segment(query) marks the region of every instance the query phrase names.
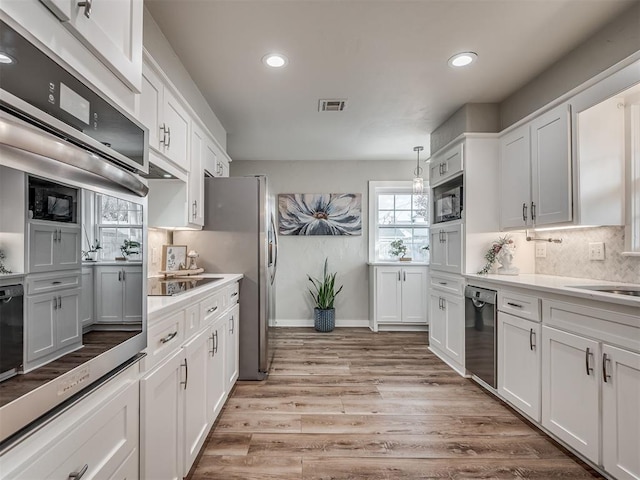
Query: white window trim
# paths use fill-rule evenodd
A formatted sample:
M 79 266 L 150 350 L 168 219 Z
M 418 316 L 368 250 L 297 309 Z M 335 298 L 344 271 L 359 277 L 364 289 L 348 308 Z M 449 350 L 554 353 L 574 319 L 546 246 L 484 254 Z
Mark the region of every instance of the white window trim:
M 406 190 L 406 193 L 412 193 L 413 181 L 369 181 L 369 189 L 368 194 L 369 198 L 368 203 L 369 220 L 368 224 L 369 228 L 368 237 L 369 246 L 368 253 L 369 263 L 384 262 L 386 260 L 380 260 L 377 255 L 378 233 L 377 223 L 378 219 L 378 195 L 385 192 L 394 193 L 402 192 Z M 429 185 L 425 180 L 425 191 L 429 195 Z

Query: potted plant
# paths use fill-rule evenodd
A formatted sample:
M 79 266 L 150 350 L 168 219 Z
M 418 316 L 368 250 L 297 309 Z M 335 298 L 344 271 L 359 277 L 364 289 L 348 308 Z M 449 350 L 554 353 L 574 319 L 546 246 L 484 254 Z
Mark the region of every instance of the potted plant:
M 98 250 L 102 249 L 102 248 L 99 241 L 95 241 L 97 242 L 94 244 L 89 243 L 89 247 L 88 250 L 82 250 L 82 253 L 85 261 L 95 261 L 97 260 L 97 256 Z
M 412 261 L 411 257 L 405 257 L 407 250 L 407 246 L 404 244 L 402 239 L 391 241 L 390 246 L 390 251 L 389 249 L 390 254 L 394 256 L 399 257 L 399 261 Z
M 334 305 L 335 297 L 344 289 L 342 284 L 336 291 L 335 283 L 336 273 L 328 273 L 328 259 L 325 259 L 322 279 L 316 279 L 307 274 L 308 280 L 312 283 L 314 291 L 310 287 L 309 291 L 315 303 L 314 314 L 314 326 L 316 331 L 323 332 L 331 332 L 335 327 L 335 310 Z

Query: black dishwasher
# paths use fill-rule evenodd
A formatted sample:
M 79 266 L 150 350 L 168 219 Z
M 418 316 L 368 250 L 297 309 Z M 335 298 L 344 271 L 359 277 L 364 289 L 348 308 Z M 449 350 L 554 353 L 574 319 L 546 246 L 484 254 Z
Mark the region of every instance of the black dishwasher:
M 495 291 L 469 285 L 465 289 L 465 368 L 493 388 L 497 388 L 497 313 L 496 308 L 497 292 Z
M 10 377 L 18 373 L 22 366 L 23 362 L 23 331 L 24 327 L 23 310 L 23 294 L 24 290 L 22 285 L 11 285 L 9 286 L 0 286 L 0 381 Z

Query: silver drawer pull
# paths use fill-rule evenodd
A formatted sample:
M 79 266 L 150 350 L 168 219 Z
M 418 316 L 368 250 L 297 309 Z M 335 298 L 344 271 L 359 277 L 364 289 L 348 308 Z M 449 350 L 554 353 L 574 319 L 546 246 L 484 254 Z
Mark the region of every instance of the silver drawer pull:
M 215 312 L 218 308 L 217 306 L 210 308 L 206 311 L 209 313 L 211 313 Z
M 160 339 L 160 342 L 164 344 L 170 341 L 177 336 L 178 332 L 176 330 L 175 332 L 171 333 L 164 337 Z
M 507 302 L 507 306 L 508 305 L 515 308 L 523 308 L 523 306 L 522 305 L 510 302 Z
M 437 282 L 441 285 L 446 285 L 449 283 L 445 282 Z
M 62 283 L 61 281 L 54 281 L 53 280 L 52 285 L 58 285 Z
M 590 362 L 589 360 L 592 355 L 593 357 L 593 353 L 591 352 L 589 347 L 586 348 L 585 357 L 585 363 L 586 373 L 589 377 L 591 371 L 592 373 L 593 371 L 593 367 L 590 367 Z
M 607 373 L 607 362 L 610 362 L 611 360 L 607 354 L 603 353 L 602 365 L 602 369 L 603 379 L 605 383 L 608 383 L 609 379 L 611 379 L 611 375 Z
M 88 464 L 85 464 L 80 471 L 73 472 L 69 474 L 68 479 L 69 480 L 78 480 L 82 478 L 87 471 L 88 469 Z
M 231 296 L 232 297 L 236 297 L 238 294 L 238 292 L 234 292 Z
M 78 7 L 84 7 L 84 14 L 86 18 L 90 18 L 91 17 L 92 9 L 92 0 L 85 0 L 87 1 L 82 1 L 77 3 Z

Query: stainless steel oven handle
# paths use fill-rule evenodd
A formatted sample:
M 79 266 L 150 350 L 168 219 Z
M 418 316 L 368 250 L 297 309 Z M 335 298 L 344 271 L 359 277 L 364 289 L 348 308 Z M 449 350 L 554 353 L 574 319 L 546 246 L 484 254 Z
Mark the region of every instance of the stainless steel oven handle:
M 149 190 L 148 186 L 133 174 L 114 165 L 105 159 L 101 158 L 97 155 L 78 147 L 36 127 L 16 118 L 5 112 L 0 112 L 0 144 L 19 150 L 32 153 L 47 158 L 56 160 L 99 176 L 117 184 L 132 193 L 140 197 L 145 197 Z

